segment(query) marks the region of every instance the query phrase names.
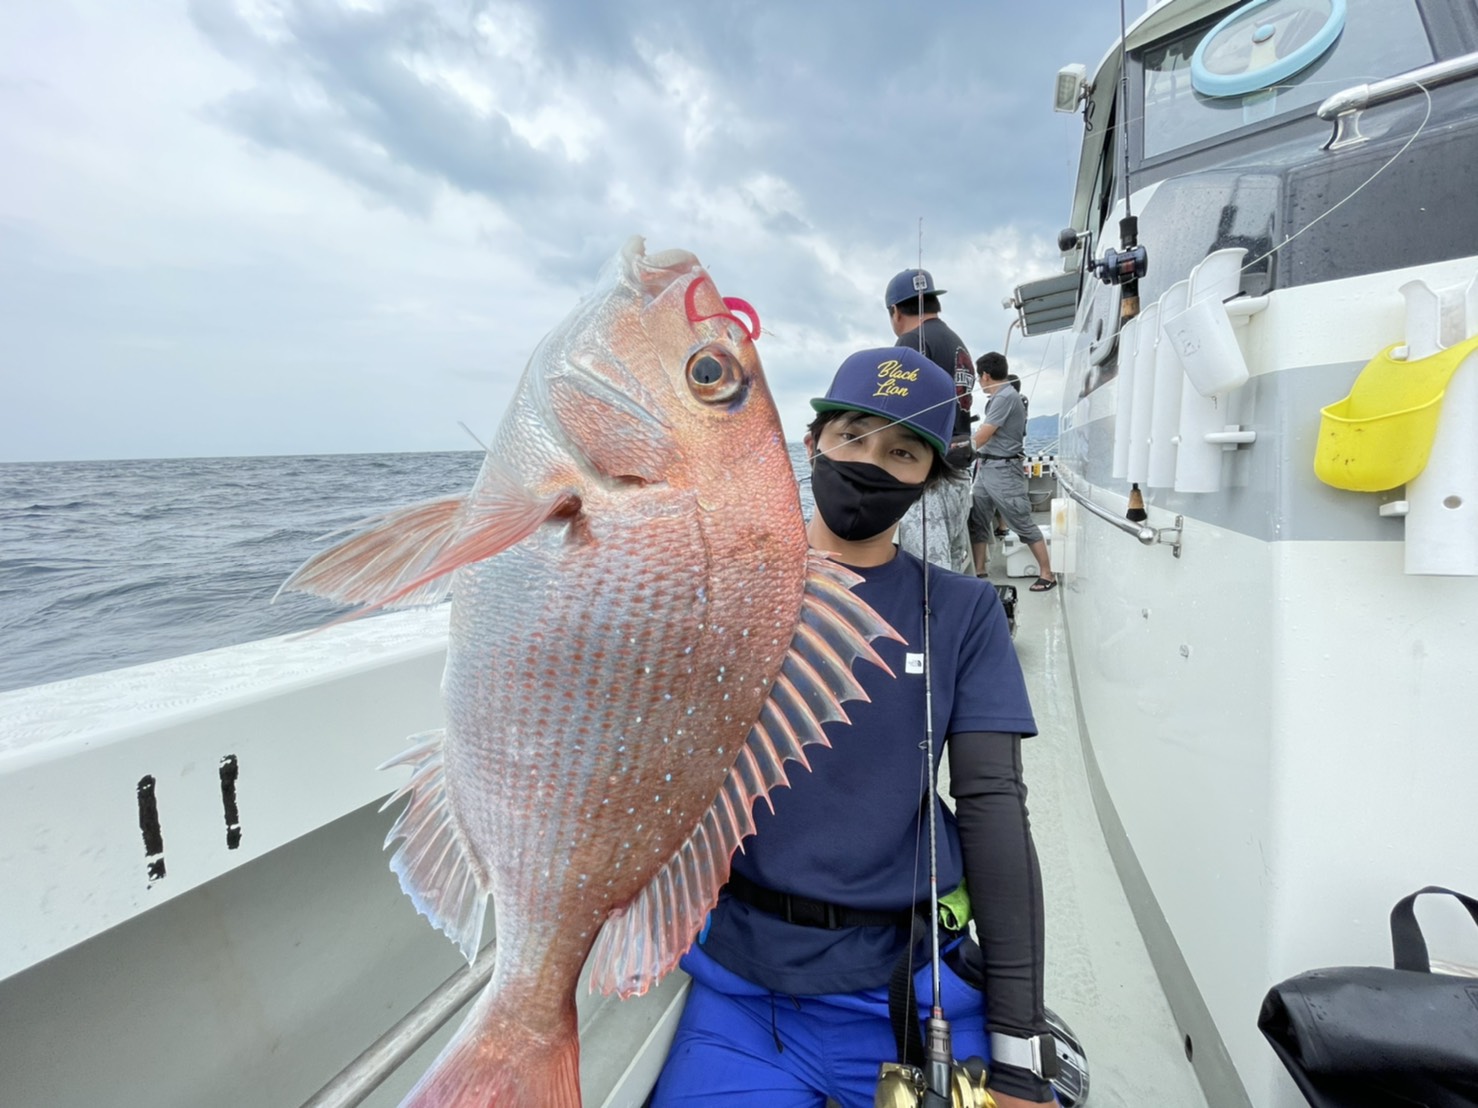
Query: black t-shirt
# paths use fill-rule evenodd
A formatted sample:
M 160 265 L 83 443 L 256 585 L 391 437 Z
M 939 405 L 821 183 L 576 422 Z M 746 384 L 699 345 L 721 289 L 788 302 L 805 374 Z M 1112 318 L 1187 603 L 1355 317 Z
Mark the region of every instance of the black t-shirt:
M 971 424 L 969 408 L 976 378 L 973 360 L 963 342 L 951 328 L 938 318 L 924 320 L 921 326 L 899 337 L 896 345 L 911 347 L 919 351 L 954 377 L 959 403 L 955 418 L 954 439 L 969 439 Z

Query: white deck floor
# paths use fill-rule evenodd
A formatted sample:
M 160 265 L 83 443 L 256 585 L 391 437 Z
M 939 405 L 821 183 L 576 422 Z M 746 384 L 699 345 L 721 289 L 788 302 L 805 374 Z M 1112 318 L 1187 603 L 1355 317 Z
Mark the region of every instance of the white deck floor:
M 1182 1035 L 1174 1021 L 1105 845 L 1089 790 L 1080 741 L 1059 593 L 1031 594 L 1027 589 L 1033 578 L 1008 578 L 995 574 L 995 581 L 1018 587 L 1016 644 L 1040 734 L 1025 744 L 1023 758 L 1034 837 L 1043 876 L 1047 913 L 1046 1001 L 1076 1033 L 1088 1056 L 1091 1082 L 1088 1102 L 1091 1108 L 1115 1108 L 1153 1104 L 1185 1108 L 1205 1108 L 1206 1101 L 1183 1050 Z

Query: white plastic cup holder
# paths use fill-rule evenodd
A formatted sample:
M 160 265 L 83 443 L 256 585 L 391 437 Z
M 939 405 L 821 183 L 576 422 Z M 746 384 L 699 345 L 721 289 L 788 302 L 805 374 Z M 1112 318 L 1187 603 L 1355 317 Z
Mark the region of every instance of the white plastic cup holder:
M 1223 395 L 1245 384 L 1251 376 L 1223 304 L 1219 301 L 1203 301 L 1192 305 L 1183 312 L 1162 322 L 1163 335 L 1171 342 L 1179 358 L 1187 379 L 1199 394 L 1205 397 Z

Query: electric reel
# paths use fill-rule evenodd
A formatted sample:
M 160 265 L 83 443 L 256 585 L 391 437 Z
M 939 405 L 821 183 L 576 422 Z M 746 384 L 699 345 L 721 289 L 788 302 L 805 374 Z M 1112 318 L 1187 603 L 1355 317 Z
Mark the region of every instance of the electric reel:
M 918 1108 L 931 1102 L 939 1103 L 940 1098 L 929 1093 L 926 1077 L 920 1068 L 906 1064 L 891 1062 L 881 1064 L 873 1108 Z M 950 1070 L 950 1098 L 947 1108 L 996 1108 L 996 1102 L 986 1088 L 987 1070 L 981 1058 L 973 1057 L 962 1062 L 952 1064 Z
M 939 1096 L 929 1093 L 926 1075 L 918 1067 L 894 1062 L 883 1063 L 880 1067 L 874 1106 L 880 1108 L 995 1108 L 996 1102 L 987 1089 L 988 1069 L 979 1057 L 972 1057 L 950 1066 L 950 1101 L 947 1107 Z M 1051 1082 L 1058 1103 L 1064 1108 L 1086 1108 L 1089 1089 L 1089 1071 L 1085 1050 L 1066 1022 L 1049 1007 L 1044 1013 L 1055 1042 L 1056 1067 Z

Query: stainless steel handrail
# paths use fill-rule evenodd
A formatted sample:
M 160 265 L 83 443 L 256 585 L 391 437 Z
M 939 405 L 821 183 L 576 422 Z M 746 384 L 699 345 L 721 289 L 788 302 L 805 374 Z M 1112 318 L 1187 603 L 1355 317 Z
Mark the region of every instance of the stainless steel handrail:
M 350 1108 L 361 1103 L 489 981 L 494 968 L 496 943 L 488 943 L 469 966 L 455 972 L 414 1009 L 371 1045 L 314 1096 L 304 1103 L 303 1108 Z
M 1056 474 L 1060 486 L 1070 498 L 1094 515 L 1136 538 L 1143 545 L 1165 544 L 1172 547 L 1174 557 L 1180 558 L 1183 542 L 1183 516 L 1177 515 L 1173 528 L 1154 528 L 1146 524 L 1135 523 L 1102 507 L 1074 488 L 1060 468 Z
M 1091 513 L 1125 532 L 1135 536 L 1142 544 L 1153 545 L 1156 541 L 1156 531 L 1146 525 L 1138 524 L 1099 506 L 1077 490 L 1067 481 L 1059 469 L 1058 482 L 1071 498 Z
M 1422 67 L 1374 83 L 1360 84 L 1331 95 L 1318 107 L 1317 114 L 1322 119 L 1331 120 L 1344 113 L 1361 110 L 1406 95 L 1420 87 L 1429 89 L 1478 73 L 1478 51 Z

